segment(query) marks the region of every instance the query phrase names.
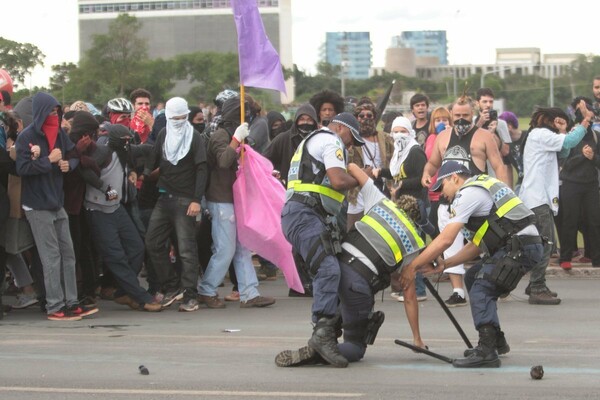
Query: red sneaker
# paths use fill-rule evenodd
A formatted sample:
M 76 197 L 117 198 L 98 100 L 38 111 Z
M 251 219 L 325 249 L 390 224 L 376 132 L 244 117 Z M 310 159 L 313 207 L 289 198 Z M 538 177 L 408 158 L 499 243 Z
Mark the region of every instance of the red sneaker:
M 71 314 L 75 316 L 84 317 L 97 313 L 100 310 L 96 307 L 86 308 L 82 308 L 81 306 L 77 306 L 70 309 Z
M 592 263 L 592 259 L 587 257 L 583 256 L 576 261 L 580 263 L 590 264 Z
M 65 309 L 64 308 L 54 313 L 50 314 L 47 315 L 48 320 L 57 321 L 75 321 L 80 320 L 83 318 L 81 316 L 75 315 L 69 312 Z
M 563 270 L 567 271 L 572 269 L 572 265 L 571 262 L 560 262 L 560 266 Z

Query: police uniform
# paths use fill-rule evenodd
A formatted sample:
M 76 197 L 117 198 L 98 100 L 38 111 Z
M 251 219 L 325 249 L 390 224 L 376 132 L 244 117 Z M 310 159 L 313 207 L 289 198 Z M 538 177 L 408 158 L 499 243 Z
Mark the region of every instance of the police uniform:
M 498 367 L 500 363 L 496 353 L 498 339 L 504 340 L 499 321 L 496 302 L 499 296 L 508 293 L 516 287 L 522 276 L 526 273 L 542 258 L 542 240 L 534 223 L 534 215 L 504 183 L 487 175 L 478 175 L 467 179 L 456 194 L 450 209 L 451 218 L 449 223 L 458 222 L 465 224 L 466 234 L 472 242 L 487 253 L 483 260 L 469 269 L 465 276 L 465 281 L 469 295 L 472 314 L 475 326 L 480 335 L 479 345 L 474 352 L 466 352 L 467 358 L 454 361 L 453 365 L 457 367 L 491 366 Z
M 326 174 L 326 170 L 332 168 L 346 169 L 346 151 L 340 137 L 326 127 L 309 134 L 298 147 L 291 161 L 288 177 L 288 189 L 286 193 L 286 202 L 282 210 L 282 229 L 287 239 L 306 262 L 313 276 L 313 297 L 312 314 L 314 323 L 322 316 L 332 317 L 336 314 L 337 302 L 337 294 L 340 276 L 340 266 L 331 246 L 331 230 L 335 228 L 336 217 L 341 209 L 346 194 L 333 189 Z
M 375 293 L 389 286 L 391 273 L 408 264 L 424 247 L 424 243 L 420 236 L 416 227 L 403 211 L 398 208 L 377 189 L 371 179 L 360 189 L 364 201 L 366 213 L 349 232 L 342 245 L 342 253 L 339 257 L 341 272 L 341 278 L 339 288 L 343 326 L 344 341 L 338 347 L 343 356 L 350 362 L 360 360 L 364 355 L 367 344 L 372 344 L 378 328 L 383 321 L 383 312 L 372 313 Z

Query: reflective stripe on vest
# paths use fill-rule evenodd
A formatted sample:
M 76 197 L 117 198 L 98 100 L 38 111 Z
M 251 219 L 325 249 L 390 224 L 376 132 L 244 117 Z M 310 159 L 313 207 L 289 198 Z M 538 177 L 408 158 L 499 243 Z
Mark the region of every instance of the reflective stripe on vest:
M 480 187 L 488 191 L 496 207 L 496 214 L 498 218 L 506 218 L 512 221 L 519 221 L 533 214 L 514 193 L 514 192 L 503 183 L 497 179 L 484 175 L 478 175 L 467 180 L 460 190 L 462 190 L 467 187 Z M 477 229 L 472 240 L 475 245 L 479 246 L 489 228 L 489 224 L 487 220 Z
M 376 251 L 383 260 L 389 266 L 393 266 L 401 262 L 404 257 L 420 250 L 424 247 L 424 242 L 418 234 L 413 224 L 402 210 L 398 209 L 396 205 L 388 199 L 384 199 L 371 208 L 363 218 L 354 225 L 359 232 Z
M 310 156 L 304 153 L 307 141 L 319 133 L 327 133 L 336 135 L 332 131 L 326 130 L 318 130 L 310 134 L 300 143 L 291 160 L 288 176 L 286 199 L 289 199 L 294 192 L 299 193 L 306 192 L 318 194 L 324 209 L 332 215 L 336 215 L 340 210 L 345 197 L 344 193 L 337 191 L 331 187 L 328 177 L 325 172 L 322 182 L 303 182 L 300 169 L 304 157 Z M 315 176 L 319 175 L 318 172 Z

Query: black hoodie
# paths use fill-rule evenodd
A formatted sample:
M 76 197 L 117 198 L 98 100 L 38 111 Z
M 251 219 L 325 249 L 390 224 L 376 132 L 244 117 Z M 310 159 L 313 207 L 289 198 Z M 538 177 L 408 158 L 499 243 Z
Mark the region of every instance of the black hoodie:
M 74 144 L 60 127 L 62 116 L 62 111 L 57 100 L 49 94 L 40 91 L 32 99 L 33 122 L 17 136 L 16 145 L 16 172 L 21 176 L 22 190 L 21 200 L 23 205 L 36 210 L 46 210 L 57 211 L 63 207 L 64 200 L 63 185 L 63 174 L 56 163 L 52 164 L 48 157 L 50 153 L 47 139 L 41 129 L 46 119 L 56 106 L 59 106 L 59 129 L 55 147 L 61 150 L 63 159 L 68 159 L 68 152 L 74 149 Z M 40 148 L 40 157 L 32 161 L 30 147 L 38 144 Z M 70 165 L 70 170 L 75 169 L 80 161 L 76 158 L 68 160 Z
M 303 136 L 297 129 L 297 122 L 301 115 L 309 115 L 316 123 L 317 119 L 317 114 L 313 106 L 309 103 L 303 103 L 298 109 L 295 115 L 294 123 L 291 129 L 280 134 L 275 137 L 265 151 L 263 155 L 273 163 L 274 169 L 280 171 L 282 179 L 287 180 L 291 159 L 296 149 L 306 135 Z

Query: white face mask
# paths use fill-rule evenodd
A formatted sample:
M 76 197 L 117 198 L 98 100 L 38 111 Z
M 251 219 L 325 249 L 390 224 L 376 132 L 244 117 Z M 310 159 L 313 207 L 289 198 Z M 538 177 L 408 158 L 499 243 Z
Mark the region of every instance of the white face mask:
M 406 142 L 407 141 L 411 138 L 410 137 L 408 134 L 400 132 L 392 132 L 392 137 L 395 142 L 398 141 Z
M 174 129 L 179 130 L 183 129 L 183 127 L 185 127 L 188 121 L 185 119 L 180 120 L 170 119 L 170 124 Z

